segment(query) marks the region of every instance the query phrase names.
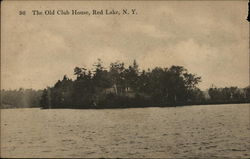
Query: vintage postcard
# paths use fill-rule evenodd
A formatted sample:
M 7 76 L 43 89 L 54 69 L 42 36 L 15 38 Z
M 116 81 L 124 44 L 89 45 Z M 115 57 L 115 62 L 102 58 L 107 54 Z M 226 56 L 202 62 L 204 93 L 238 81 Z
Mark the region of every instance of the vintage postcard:
M 249 54 L 249 40 L 248 1 L 153 1 L 147 0 L 131 1 L 23 1 L 6 0 L 1 2 L 1 124 L 0 157 L 6 158 L 161 158 L 250 158 L 250 115 Z

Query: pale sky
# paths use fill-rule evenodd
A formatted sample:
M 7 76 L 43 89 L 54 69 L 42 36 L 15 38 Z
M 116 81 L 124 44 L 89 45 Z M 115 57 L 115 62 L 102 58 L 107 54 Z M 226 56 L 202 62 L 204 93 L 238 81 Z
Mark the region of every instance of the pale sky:
M 73 70 L 75 66 L 91 68 L 92 64 L 100 57 L 107 68 L 111 61 L 113 62 L 118 60 L 130 65 L 135 58 L 139 64 L 140 68 L 167 67 L 174 65 L 184 66 L 189 72 L 194 73 L 202 77 L 202 82 L 198 85 L 203 90 L 208 88 L 213 84 L 219 87 L 231 86 L 246 87 L 249 83 L 249 48 L 248 50 L 249 25 L 246 20 L 247 16 L 247 1 L 222 1 L 218 2 L 212 1 L 208 2 L 194 1 L 164 1 L 150 2 L 146 1 L 130 2 L 82 2 L 78 1 L 72 2 L 34 2 L 30 1 L 14 2 L 2 2 L 1 15 L 1 89 L 12 89 L 25 88 L 42 89 L 48 86 L 53 86 L 56 81 L 60 79 L 66 74 L 73 79 Z M 31 9 L 38 9 L 42 11 L 47 9 L 56 10 L 62 9 L 67 10 L 77 9 L 79 10 L 108 9 L 115 9 L 120 11 L 122 9 L 137 9 L 138 15 L 123 15 L 81 16 L 65 15 L 37 16 L 31 15 Z M 26 10 L 26 15 L 22 16 L 18 15 L 19 10 Z

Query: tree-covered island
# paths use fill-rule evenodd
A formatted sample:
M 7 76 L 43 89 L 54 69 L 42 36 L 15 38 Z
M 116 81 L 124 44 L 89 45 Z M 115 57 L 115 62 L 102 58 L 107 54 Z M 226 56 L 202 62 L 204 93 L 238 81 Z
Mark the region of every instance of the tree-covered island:
M 109 68 L 104 67 L 102 62 L 99 58 L 98 61 L 93 65 L 93 69 L 89 70 L 81 67 L 75 67 L 74 70 L 75 80 L 70 79 L 65 75 L 62 80 L 58 80 L 53 86 L 47 88 L 42 91 L 28 90 L 21 89 L 12 91 L 8 90 L 1 90 L 1 94 L 2 108 L 7 107 L 31 107 L 54 108 L 77 108 L 81 109 L 90 108 L 118 108 L 141 107 L 161 107 L 178 106 L 191 105 L 214 104 L 241 103 L 245 103 L 250 102 L 250 86 L 243 89 L 235 87 L 218 88 L 213 86 L 206 91 L 201 91 L 198 87 L 198 85 L 201 81 L 201 77 L 195 74 L 189 73 L 187 69 L 181 66 L 172 66 L 169 68 L 154 67 L 153 69 L 141 70 L 135 60 L 127 68 L 123 62 L 114 62 L 110 64 Z

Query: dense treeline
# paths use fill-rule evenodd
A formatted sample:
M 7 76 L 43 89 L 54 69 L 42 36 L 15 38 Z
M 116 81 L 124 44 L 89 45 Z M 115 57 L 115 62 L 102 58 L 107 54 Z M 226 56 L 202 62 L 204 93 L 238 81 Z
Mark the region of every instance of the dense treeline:
M 222 102 L 228 100 L 228 98 L 218 101 L 214 99 L 214 88 L 208 92 L 213 97 L 207 100 L 204 93 L 197 86 L 200 81 L 201 83 L 201 77 L 195 75 L 190 73 L 183 66 L 172 66 L 169 68 L 163 68 L 157 67 L 151 70 L 140 70 L 136 61 L 134 61 L 132 65 L 125 67 L 124 63 L 118 62 L 111 63 L 109 69 L 104 68 L 101 60 L 100 59 L 93 65 L 94 67 L 91 71 L 84 68 L 76 67 L 73 72 L 76 76 L 76 80 L 69 79 L 66 75 L 52 87 L 44 90 L 42 95 L 41 104 L 43 108 L 104 108 L 127 107 L 165 106 L 173 106 L 195 104 L 203 104 L 215 102 Z M 230 96 L 230 101 L 236 97 L 234 96 Z
M 208 103 L 241 103 L 250 102 L 250 87 L 247 87 L 243 89 L 240 89 L 236 87 L 231 87 L 219 88 L 212 86 L 208 91 L 209 96 L 209 100 L 205 101 Z
M 109 69 L 104 68 L 101 60 L 99 59 L 94 65 L 93 72 L 84 68 L 76 67 L 73 72 L 76 76 L 76 80 L 72 80 L 65 76 L 60 80 L 53 87 L 45 89 L 43 92 L 41 103 L 43 108 L 62 108 L 66 107 L 73 108 L 89 108 L 122 107 L 131 107 L 154 106 L 171 106 L 182 105 L 191 102 L 196 102 L 203 99 L 202 93 L 196 86 L 202 79 L 194 74 L 190 74 L 184 67 L 178 66 L 173 66 L 169 68 L 163 68 L 157 67 L 151 70 L 144 70 L 140 71 L 139 66 L 135 60 L 132 65 L 125 67 L 124 63 L 118 62 L 111 63 Z
M 159 106 L 175 106 L 184 105 L 207 104 L 245 103 L 250 101 L 250 86 L 243 89 L 235 87 L 218 88 L 213 86 L 206 91 L 201 91 L 197 86 L 200 81 L 201 83 L 201 77 L 194 74 L 189 73 L 188 70 L 181 66 L 172 66 L 169 68 L 156 67 L 150 70 L 141 70 L 135 60 L 128 68 L 123 62 L 115 62 L 110 64 L 109 68 L 104 68 L 101 60 L 100 59 L 93 65 L 93 69 L 89 70 L 85 68 L 75 67 L 74 72 L 76 79 L 74 80 L 70 79 L 65 75 L 62 80 L 58 80 L 53 87 L 49 87 L 43 90 L 22 89 L 16 90 L 1 90 L 1 108 L 31 107 L 54 108 L 117 108 Z
M 24 89 L 20 88 L 19 90 L 1 90 L 1 108 L 16 108 L 33 107 L 40 107 L 40 103 L 42 92 L 42 90 L 38 90 L 38 91 L 30 89 Z

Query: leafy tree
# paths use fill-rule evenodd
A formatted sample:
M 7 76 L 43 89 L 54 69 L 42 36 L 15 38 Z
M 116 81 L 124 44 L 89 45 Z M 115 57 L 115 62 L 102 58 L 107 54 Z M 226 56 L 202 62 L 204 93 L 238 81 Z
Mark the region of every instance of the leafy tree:
M 125 89 L 125 85 L 124 70 L 125 70 L 124 63 L 120 62 L 116 61 L 118 62 L 111 63 L 110 66 L 110 71 L 111 81 L 116 94 L 119 95 L 117 94 L 121 94 L 123 93 Z
M 124 79 L 125 89 L 127 92 L 130 88 L 131 89 L 134 91 L 138 91 L 138 84 L 140 81 L 138 80 L 139 78 L 138 79 L 139 75 L 139 67 L 135 59 L 133 62 L 133 63 L 132 67 L 131 65 L 127 68 L 124 70 Z

